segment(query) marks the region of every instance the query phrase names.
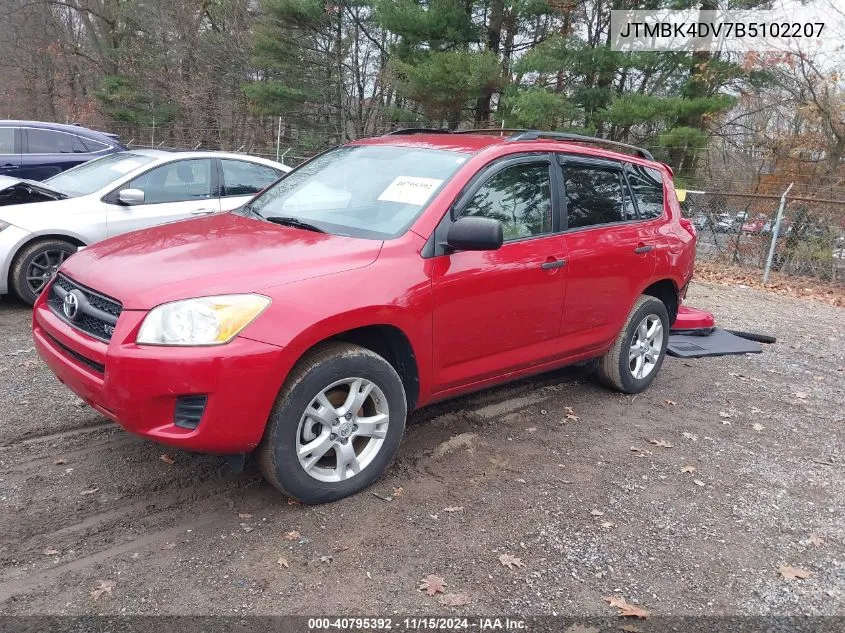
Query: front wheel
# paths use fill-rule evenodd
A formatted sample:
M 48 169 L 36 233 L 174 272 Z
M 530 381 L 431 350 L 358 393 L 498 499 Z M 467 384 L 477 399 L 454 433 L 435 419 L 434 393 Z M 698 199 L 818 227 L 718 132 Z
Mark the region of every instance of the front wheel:
M 21 300 L 32 305 L 52 278 L 56 275 L 59 268 L 65 259 L 77 251 L 77 246 L 64 240 L 50 239 L 37 241 L 23 249 L 16 257 L 12 266 L 11 281 L 16 294 Z
M 655 378 L 663 362 L 668 344 L 669 326 L 668 312 L 663 302 L 652 296 L 644 295 L 638 298 L 613 346 L 599 361 L 599 378 L 608 386 L 625 393 L 638 393 L 646 389 Z
M 259 468 L 266 479 L 281 492 L 307 503 L 323 503 L 346 497 L 367 487 L 383 472 L 395 454 L 404 431 L 407 408 L 404 387 L 396 371 L 384 358 L 365 348 L 345 343 L 331 343 L 319 347 L 302 359 L 292 371 L 281 390 L 270 416 L 258 453 Z

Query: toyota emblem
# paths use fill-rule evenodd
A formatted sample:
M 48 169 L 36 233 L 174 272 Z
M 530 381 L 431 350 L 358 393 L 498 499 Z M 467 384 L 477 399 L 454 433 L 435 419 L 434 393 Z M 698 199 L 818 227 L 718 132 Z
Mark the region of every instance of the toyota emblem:
M 68 319 L 74 320 L 77 314 L 79 306 L 79 302 L 77 296 L 72 292 L 68 292 L 65 296 L 62 307 L 63 312 Z

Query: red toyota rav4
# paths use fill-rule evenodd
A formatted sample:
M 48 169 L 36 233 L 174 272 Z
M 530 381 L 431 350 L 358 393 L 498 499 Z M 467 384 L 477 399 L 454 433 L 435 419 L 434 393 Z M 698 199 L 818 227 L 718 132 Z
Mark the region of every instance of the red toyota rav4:
M 284 177 L 240 210 L 134 232 L 90 246 L 68 259 L 34 308 L 33 326 L 36 348 L 60 380 L 98 411 L 145 438 L 185 449 L 241 456 L 256 450 L 261 473 L 278 489 L 309 504 L 334 500 L 363 489 L 380 475 L 396 452 L 409 411 L 448 397 L 589 359 L 597 359 L 598 374 L 605 384 L 629 394 L 644 390 L 656 376 L 664 357 L 670 327 L 693 271 L 695 228 L 681 216 L 669 169 L 638 148 L 615 145 L 616 152 L 597 148 L 598 139 L 541 132 L 470 134 L 409 130 L 350 143 L 319 155 Z

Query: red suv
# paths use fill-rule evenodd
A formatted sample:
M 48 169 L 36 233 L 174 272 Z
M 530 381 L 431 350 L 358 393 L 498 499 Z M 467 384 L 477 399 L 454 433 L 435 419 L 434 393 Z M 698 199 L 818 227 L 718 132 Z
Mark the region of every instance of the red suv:
M 67 260 L 34 307 L 33 332 L 38 352 L 62 381 L 90 405 L 131 432 L 178 448 L 231 455 L 234 462 L 255 450 L 262 473 L 276 488 L 307 503 L 327 502 L 357 492 L 375 480 L 396 453 L 408 412 L 438 400 L 593 358 L 603 383 L 627 393 L 640 392 L 654 380 L 665 355 L 669 329 L 693 272 L 695 231 L 681 216 L 669 169 L 638 148 L 611 144 L 618 152 L 595 147 L 608 142 L 587 137 L 529 131 L 510 135 L 406 130 L 385 136 L 356 141 L 321 154 L 284 177 L 240 210 L 130 233 L 84 249 Z

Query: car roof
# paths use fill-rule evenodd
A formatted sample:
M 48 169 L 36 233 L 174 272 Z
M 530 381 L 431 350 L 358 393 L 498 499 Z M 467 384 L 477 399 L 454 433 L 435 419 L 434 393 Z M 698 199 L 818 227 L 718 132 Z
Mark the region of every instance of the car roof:
M 87 138 L 100 141 L 112 145 L 119 142 L 117 135 L 115 135 L 91 129 L 80 125 L 55 123 L 51 122 L 22 120 L 0 120 L 0 127 L 21 127 L 46 129 L 73 134 Z
M 400 131 L 391 134 L 352 141 L 351 145 L 386 145 L 435 149 L 475 154 L 490 148 L 499 147 L 513 149 L 513 154 L 522 151 L 550 151 L 572 153 L 591 157 L 615 160 L 623 158 L 627 161 L 648 165 L 664 167 L 666 166 L 645 155 L 647 151 L 627 145 L 628 150 L 635 150 L 634 154 L 602 147 L 601 144 L 612 143 L 604 139 L 595 139 L 570 135 L 570 139 L 542 136 L 543 132 L 537 132 L 538 137 L 515 140 L 514 134 L 522 132 L 530 134 L 536 132 L 529 130 L 520 131 L 510 130 L 490 130 L 483 133 L 461 132 L 456 133 L 419 131 L 412 130 Z
M 152 149 L 144 148 L 132 148 L 125 151 L 128 153 L 156 158 L 161 162 L 166 162 L 179 159 L 202 158 L 217 158 L 239 160 L 244 160 L 264 165 L 285 171 L 289 171 L 293 168 L 266 158 L 245 154 L 231 152 L 203 150 L 187 150 L 183 151 L 177 150 Z

